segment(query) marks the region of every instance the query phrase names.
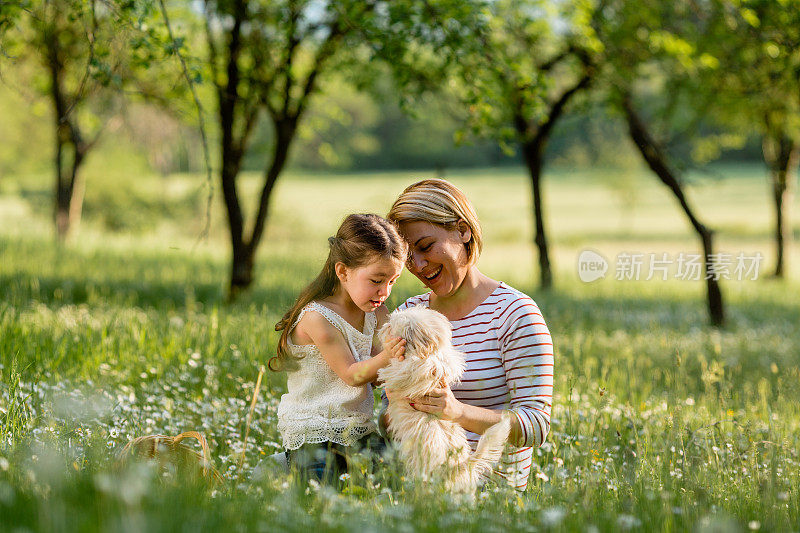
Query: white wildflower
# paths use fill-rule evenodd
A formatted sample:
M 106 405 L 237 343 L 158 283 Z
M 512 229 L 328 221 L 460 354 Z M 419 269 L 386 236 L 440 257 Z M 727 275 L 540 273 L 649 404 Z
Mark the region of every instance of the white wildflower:
M 549 508 L 542 511 L 541 521 L 543 525 L 552 527 L 556 526 L 561 523 L 566 514 L 566 510 L 562 507 L 555 507 Z

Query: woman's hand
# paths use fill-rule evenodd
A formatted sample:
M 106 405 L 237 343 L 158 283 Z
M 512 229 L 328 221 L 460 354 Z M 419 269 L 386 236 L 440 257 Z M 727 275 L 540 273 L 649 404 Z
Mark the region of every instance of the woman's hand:
M 409 404 L 416 410 L 432 414 L 442 419 L 457 422 L 463 415 L 463 404 L 455 398 L 450 388 L 446 386 L 444 387 L 431 390 L 428 394 L 420 398 L 417 398 Z

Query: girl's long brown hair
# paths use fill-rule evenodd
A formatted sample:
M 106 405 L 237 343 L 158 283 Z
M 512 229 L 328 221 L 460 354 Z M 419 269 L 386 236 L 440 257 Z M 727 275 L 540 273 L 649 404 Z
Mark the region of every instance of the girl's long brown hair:
M 303 308 L 311 302 L 334 294 L 339 284 L 335 271 L 335 266 L 339 261 L 349 268 L 359 268 L 379 258 L 392 258 L 404 263 L 407 258 L 407 244 L 393 223 L 375 214 L 351 214 L 344 219 L 335 236 L 329 238 L 330 251 L 321 272 L 300 294 L 293 305 L 275 326 L 276 331 L 281 331 L 276 357 L 270 359 L 268 365 L 271 371 L 282 371 L 291 356 L 288 347 L 288 340 L 293 326 Z

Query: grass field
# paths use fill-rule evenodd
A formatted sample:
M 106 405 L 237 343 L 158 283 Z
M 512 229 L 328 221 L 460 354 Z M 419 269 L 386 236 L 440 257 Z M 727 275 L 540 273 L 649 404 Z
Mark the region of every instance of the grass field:
M 48 216 L 48 176 L 28 176 L 0 181 L 0 530 L 39 531 L 316 530 L 577 530 L 800 531 L 800 283 L 798 250 L 792 251 L 788 281 L 768 279 L 772 256 L 768 188 L 760 168 L 718 168 L 725 179 L 697 179 L 690 192 L 703 221 L 718 230 L 719 251 L 766 255 L 758 281 L 723 281 L 730 324 L 723 330 L 708 329 L 701 281 L 617 281 L 612 268 L 603 281 L 581 283 L 576 266 L 579 251 L 590 247 L 613 262 L 620 252 L 680 254 L 697 252 L 697 242 L 667 191 L 646 174 L 554 171 L 547 176 L 546 201 L 556 273 L 556 289 L 545 293 L 536 290 L 527 181 L 519 169 L 460 172 L 448 176 L 474 200 L 484 226 L 487 245 L 479 266 L 487 273 L 531 294 L 542 309 L 556 344 L 555 395 L 551 437 L 537 453 L 528 492 L 487 491 L 471 504 L 406 483 L 390 466 L 373 473 L 355 472 L 341 495 L 324 487 L 297 487 L 273 470 L 253 480 L 254 465 L 279 449 L 275 412 L 286 378 L 269 373 L 257 402 L 243 468 L 238 467 L 246 416 L 258 369 L 273 352 L 277 338 L 272 326 L 323 261 L 326 239 L 344 215 L 357 210 L 384 213 L 402 188 L 425 173 L 394 173 L 332 176 L 288 174 L 278 186 L 273 213 L 259 259 L 256 287 L 233 305 L 224 303 L 228 250 L 218 197 L 209 238 L 197 242 L 204 223 L 203 188 L 196 176 L 126 178 L 90 169 L 85 222 L 68 246 L 55 248 Z M 191 428 L 205 433 L 225 482 L 211 491 L 201 486 L 176 484 L 145 465 L 116 470 L 113 454 L 132 437 L 150 433 L 174 434 Z M 391 297 L 394 306 L 423 287 L 406 272 Z M 243 191 L 257 190 L 257 176 L 246 178 Z

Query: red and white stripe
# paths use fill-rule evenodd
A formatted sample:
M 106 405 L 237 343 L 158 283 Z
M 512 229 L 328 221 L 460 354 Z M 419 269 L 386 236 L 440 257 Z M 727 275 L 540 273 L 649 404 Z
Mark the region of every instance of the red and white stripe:
M 460 383 L 452 388 L 455 399 L 468 404 L 494 410 L 509 409 L 519 421 L 522 435 L 520 440 L 509 447 L 499 466 L 498 473 L 507 479 L 512 485 L 521 490 L 526 488 L 532 462 L 533 448 L 542 445 L 549 431 L 553 388 L 554 351 L 550 334 L 537 304 L 527 295 L 501 282 L 499 287 L 466 317 L 451 322 L 453 330 L 453 345 L 466 355 L 467 367 Z M 429 306 L 430 292 L 407 299 L 398 309 L 418 305 Z M 467 431 L 469 442 L 474 450 L 480 436 Z

